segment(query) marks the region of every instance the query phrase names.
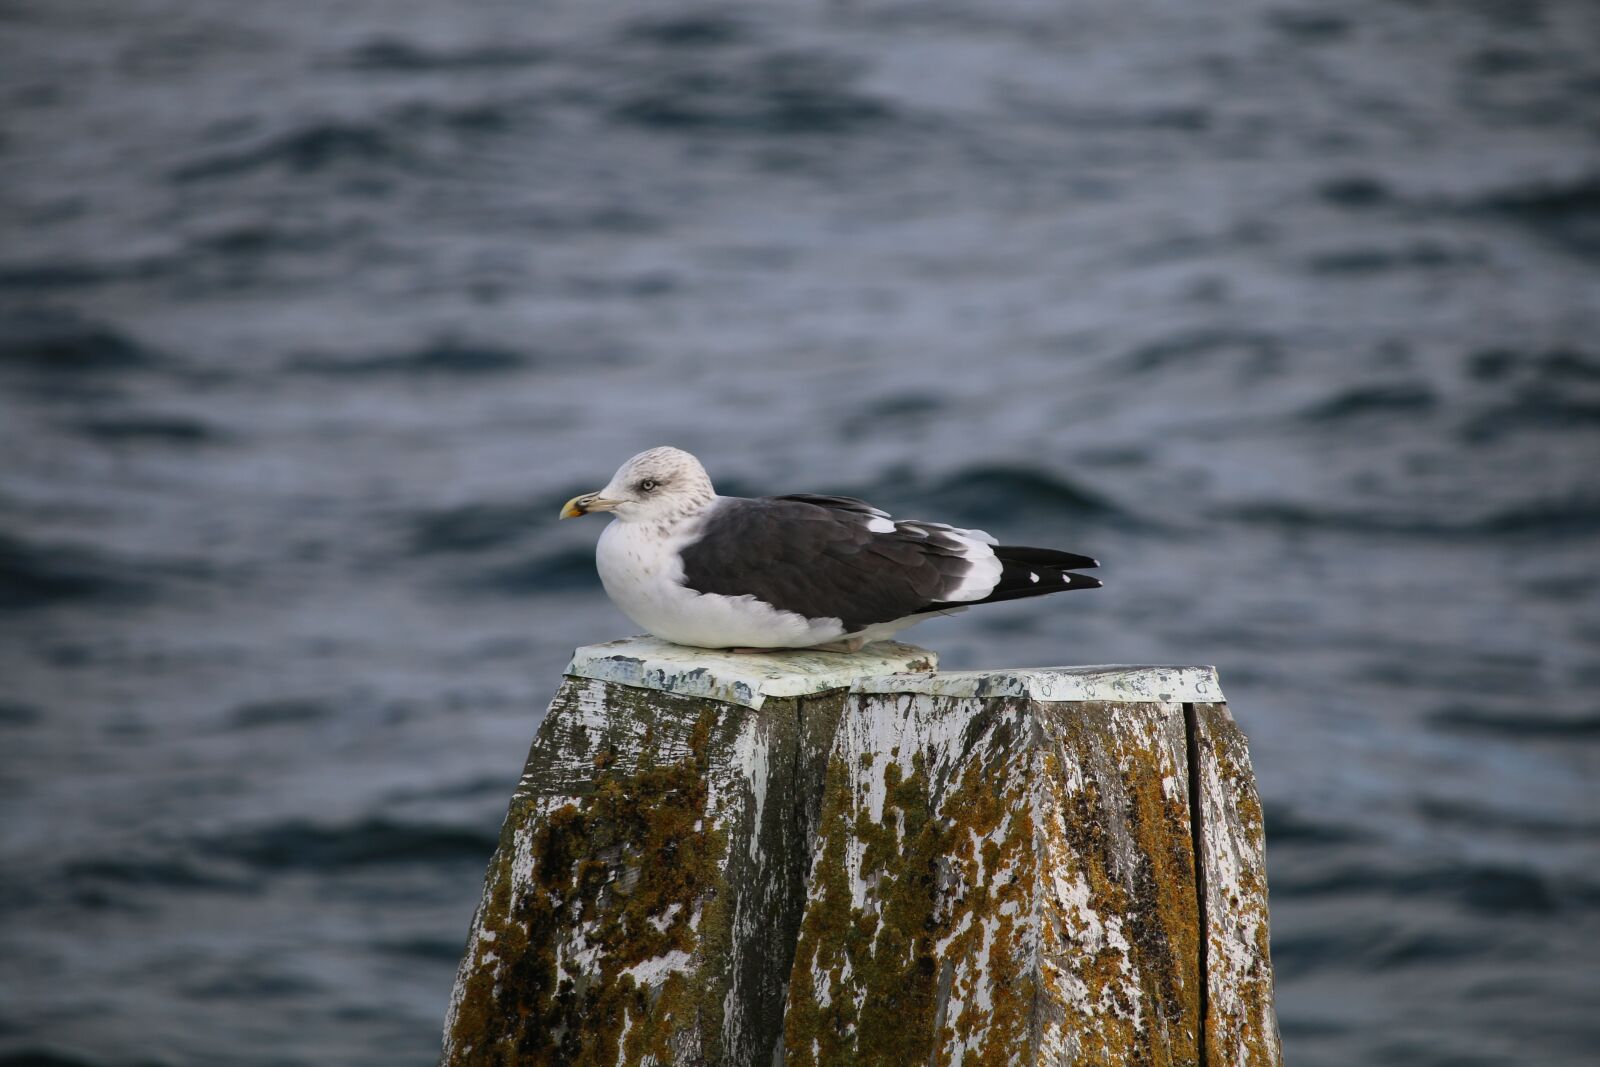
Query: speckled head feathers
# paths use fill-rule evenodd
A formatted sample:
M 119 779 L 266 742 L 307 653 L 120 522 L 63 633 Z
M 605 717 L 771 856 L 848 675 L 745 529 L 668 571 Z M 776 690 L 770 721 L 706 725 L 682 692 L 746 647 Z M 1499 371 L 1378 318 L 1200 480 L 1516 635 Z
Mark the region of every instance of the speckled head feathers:
M 709 477 L 697 457 L 676 447 L 662 446 L 639 453 L 624 463 L 601 493 L 604 497 L 621 502 L 613 509 L 620 520 L 630 522 L 664 522 L 698 510 L 716 497 Z

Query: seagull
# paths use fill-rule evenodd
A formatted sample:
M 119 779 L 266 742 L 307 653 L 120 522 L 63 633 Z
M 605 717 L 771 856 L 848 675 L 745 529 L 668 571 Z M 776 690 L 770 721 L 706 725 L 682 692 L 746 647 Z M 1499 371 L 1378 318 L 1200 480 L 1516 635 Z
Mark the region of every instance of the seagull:
M 888 513 L 852 497 L 804 494 L 754 498 L 718 496 L 701 462 L 687 451 L 659 446 L 627 459 L 603 489 L 573 498 L 560 510 L 562 520 L 605 511 L 613 516 L 596 545 L 597 569 L 608 597 L 635 623 L 659 638 L 682 645 L 749 653 L 789 648 L 851 653 L 931 617 L 961 611 L 969 606 L 1100 586 L 1100 580 L 1070 571 L 1098 567 L 1096 559 L 1066 551 L 999 545 L 988 533 L 931 522 L 893 519 Z

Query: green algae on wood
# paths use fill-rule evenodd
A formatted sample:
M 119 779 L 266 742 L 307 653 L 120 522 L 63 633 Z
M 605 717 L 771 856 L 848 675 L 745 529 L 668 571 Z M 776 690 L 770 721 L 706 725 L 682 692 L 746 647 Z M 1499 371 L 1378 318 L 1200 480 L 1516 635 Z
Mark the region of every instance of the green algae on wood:
M 1195 705 L 1202 805 L 1203 855 L 1207 877 L 1208 967 L 1207 1067 L 1254 1067 L 1279 1064 L 1281 1055 L 1273 998 L 1273 974 L 1270 960 L 1263 817 L 1245 738 L 1224 703 Z
M 855 656 L 727 656 L 626 641 L 580 651 L 537 736 L 492 861 L 447 1018 L 445 1064 L 1024 1064 L 1277 1065 L 1260 815 L 1246 749 L 1207 667 L 1145 667 L 930 673 L 931 657 L 908 647 Z M 1200 900 L 1197 867 L 1211 884 Z
M 1194 1062 L 1199 1021 L 1198 923 L 1188 819 L 1184 729 L 1180 705 L 1150 703 L 1043 703 L 1029 700 L 857 694 L 845 711 L 828 770 L 817 856 L 790 987 L 785 1034 L 788 1064 L 1185 1064 Z
M 807 718 L 812 732 L 831 733 L 844 693 L 767 701 L 761 710 L 587 679 L 569 678 L 558 693 L 533 745 L 493 858 L 452 999 L 442 1062 L 449 1064 L 733 1064 L 767 1058 L 778 1039 L 789 956 L 803 898 L 808 828 L 821 787 L 800 782 L 806 766 L 797 749 Z

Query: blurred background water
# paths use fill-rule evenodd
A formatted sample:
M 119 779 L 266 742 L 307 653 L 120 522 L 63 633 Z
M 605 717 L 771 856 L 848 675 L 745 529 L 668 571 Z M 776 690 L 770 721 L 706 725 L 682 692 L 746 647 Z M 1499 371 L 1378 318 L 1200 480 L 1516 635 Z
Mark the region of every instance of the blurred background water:
M 1289 1064 L 1591 1064 L 1600 1045 L 1600 550 L 1600 7 L 1587 0 L 1135 0 L 608 5 L 573 2 L 2 0 L 0 36 L 0 1064 L 33 1066 L 429 1064 L 481 875 L 532 732 L 572 647 L 630 632 L 592 573 L 597 522 L 555 524 L 556 509 L 640 448 L 670 442 L 700 454 L 726 493 L 832 491 L 1102 558 L 1104 591 L 980 610 L 912 633 L 953 667 L 1142 661 L 1215 662 L 1252 746 L 1267 805 L 1274 959 Z

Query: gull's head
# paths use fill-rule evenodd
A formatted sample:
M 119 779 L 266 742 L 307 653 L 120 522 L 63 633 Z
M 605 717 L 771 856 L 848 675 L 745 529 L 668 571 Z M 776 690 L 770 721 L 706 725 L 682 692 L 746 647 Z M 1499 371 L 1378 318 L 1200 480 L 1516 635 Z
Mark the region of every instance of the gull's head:
M 624 522 L 667 522 L 698 511 L 716 496 L 711 482 L 700 462 L 690 453 L 671 447 L 658 447 L 636 455 L 623 464 L 605 487 L 598 491 L 573 498 L 562 509 L 560 518 L 572 518 L 595 512 L 609 511 Z

